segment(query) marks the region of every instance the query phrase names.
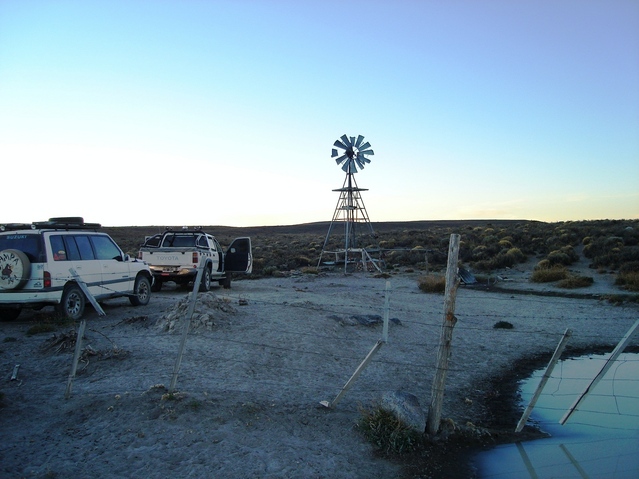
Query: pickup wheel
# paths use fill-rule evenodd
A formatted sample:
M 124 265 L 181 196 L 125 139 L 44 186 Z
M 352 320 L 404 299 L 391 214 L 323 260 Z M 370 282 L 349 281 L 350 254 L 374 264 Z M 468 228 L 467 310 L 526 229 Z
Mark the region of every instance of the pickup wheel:
M 134 288 L 134 292 L 132 296 L 129 296 L 130 303 L 134 306 L 140 306 L 147 305 L 149 302 L 151 294 L 151 283 L 148 277 L 141 275 L 136 278 Z
M 86 302 L 84 294 L 81 289 L 77 284 L 72 283 L 67 285 L 64 289 L 60 303 L 56 307 L 57 312 L 64 317 L 75 321 L 80 319 L 84 312 Z
M 211 270 L 209 267 L 205 267 L 202 276 L 201 282 L 199 287 L 199 291 L 202 292 L 207 292 L 211 290 Z

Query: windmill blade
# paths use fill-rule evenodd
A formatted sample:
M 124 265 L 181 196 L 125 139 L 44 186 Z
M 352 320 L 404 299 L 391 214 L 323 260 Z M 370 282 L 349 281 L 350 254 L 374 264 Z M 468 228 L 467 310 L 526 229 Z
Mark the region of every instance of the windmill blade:
M 343 134 L 340 138 L 343 142 L 346 145 L 350 148 L 352 148 L 353 145 L 352 144 L 347 136 L 347 135 Z
M 346 172 L 347 173 L 356 173 L 357 171 L 357 169 L 352 159 L 349 161 L 345 162 L 343 166 L 342 165 L 342 170 Z
M 332 149 L 332 153 L 331 155 L 332 159 L 333 157 L 338 156 L 339 153 L 338 152 L 336 149 Z
M 369 142 L 366 142 L 357 148 L 360 150 L 365 150 L 371 146 Z
M 335 160 L 338 165 L 348 158 L 347 155 L 343 155 L 341 156 Z
M 355 137 L 351 136 L 350 138 L 350 142 L 353 147 L 355 146 Z
M 370 163 L 371 161 L 371 160 L 367 158 L 362 154 L 360 153 L 358 156 L 358 160 L 359 160 L 366 163 Z
M 368 150 L 362 151 L 360 148 L 360 154 L 370 155 L 374 155 L 374 151 L 372 150 Z
M 345 150 L 349 148 L 348 147 L 338 140 L 336 140 L 333 146 L 340 148 Z
M 355 160 L 360 169 L 364 169 L 364 163 L 361 158 L 357 157 Z
M 355 142 L 355 147 L 359 149 L 362 141 L 363 141 L 364 137 L 365 136 L 359 135 L 358 135 L 356 143 Z

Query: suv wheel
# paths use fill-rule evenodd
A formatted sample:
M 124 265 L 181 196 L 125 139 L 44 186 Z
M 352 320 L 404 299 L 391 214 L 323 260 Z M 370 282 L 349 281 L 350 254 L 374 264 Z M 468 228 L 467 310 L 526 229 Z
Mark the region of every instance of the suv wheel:
M 131 296 L 129 296 L 130 303 L 134 306 L 148 305 L 151 293 L 151 285 L 150 281 L 147 277 L 143 275 L 139 275 L 135 281 L 134 290 L 134 294 Z
M 81 289 L 77 284 L 71 284 L 66 286 L 63 292 L 60 304 L 56 308 L 58 312 L 65 317 L 75 321 L 81 318 L 84 312 L 86 302 L 84 294 Z

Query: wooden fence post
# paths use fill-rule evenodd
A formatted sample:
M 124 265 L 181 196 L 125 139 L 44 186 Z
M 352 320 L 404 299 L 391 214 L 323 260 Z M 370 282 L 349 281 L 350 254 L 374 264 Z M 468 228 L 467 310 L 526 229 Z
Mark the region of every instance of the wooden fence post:
M 444 305 L 444 315 L 439 346 L 435 376 L 432 387 L 431 400 L 427 421 L 427 434 L 436 435 L 439 428 L 447 373 L 451 347 L 453 329 L 457 320 L 454 314 L 457 288 L 459 283 L 458 274 L 458 258 L 460 238 L 460 234 L 452 234 L 450 238 L 447 266 Z

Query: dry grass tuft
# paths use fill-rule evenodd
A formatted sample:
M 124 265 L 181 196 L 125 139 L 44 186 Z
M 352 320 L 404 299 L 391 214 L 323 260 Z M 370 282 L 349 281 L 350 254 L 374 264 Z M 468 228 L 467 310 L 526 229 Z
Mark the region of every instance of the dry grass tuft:
M 537 283 L 545 283 L 564 280 L 568 277 L 568 273 L 567 269 L 563 266 L 553 265 L 555 266 L 547 266 L 547 263 L 540 262 L 535 268 L 531 276 L 531 281 Z
M 570 289 L 581 288 L 585 287 L 592 286 L 594 282 L 594 278 L 587 276 L 578 276 L 572 275 L 558 282 L 557 286 L 561 288 Z
M 420 290 L 426 293 L 444 293 L 445 291 L 446 282 L 445 277 L 441 276 L 428 275 L 419 278 L 418 282 L 418 286 Z

